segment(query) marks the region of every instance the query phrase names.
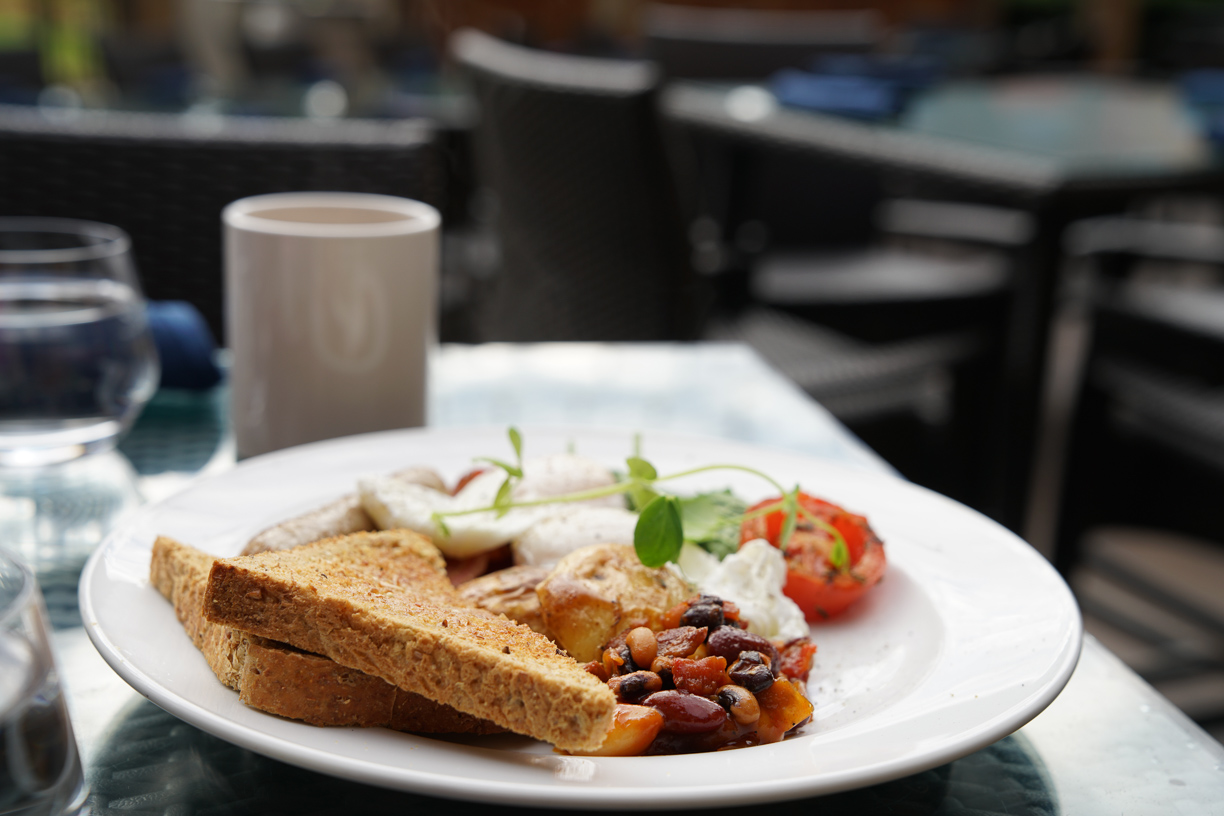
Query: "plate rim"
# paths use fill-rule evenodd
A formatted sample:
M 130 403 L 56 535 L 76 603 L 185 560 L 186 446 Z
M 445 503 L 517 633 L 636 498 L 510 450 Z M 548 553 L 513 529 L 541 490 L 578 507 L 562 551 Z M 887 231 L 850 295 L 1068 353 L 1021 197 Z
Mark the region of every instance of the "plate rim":
M 230 743 L 302 768 L 342 779 L 419 794 L 477 802 L 595 810 L 685 809 L 742 802 L 782 801 L 839 792 L 892 780 L 933 768 L 979 750 L 1012 733 L 1041 713 L 1066 686 L 1079 660 L 1083 643 L 1082 617 L 1069 587 L 1042 555 L 1017 536 L 980 513 L 949 498 L 880 469 L 763 444 L 666 430 L 642 430 L 640 435 L 669 442 L 709 443 L 768 451 L 776 455 L 809 460 L 826 469 L 852 471 L 952 505 L 1005 532 L 1010 540 L 1046 566 L 1068 601 L 1070 646 L 1062 650 L 1045 685 L 1004 712 L 923 754 L 862 765 L 823 777 L 796 777 L 770 783 L 771 787 L 726 783 L 722 785 L 648 789 L 650 797 L 603 801 L 597 795 L 608 788 L 493 781 L 399 767 L 398 773 L 386 773 L 384 767 L 283 738 L 230 719 L 168 689 L 126 659 L 100 623 L 95 609 L 94 582 L 100 579 L 104 555 L 123 544 L 126 532 L 161 511 L 168 502 L 200 487 L 224 480 L 236 470 L 379 437 L 432 436 L 503 432 L 505 427 L 483 426 L 458 427 L 446 426 L 394 430 L 328 440 L 289 448 L 244 460 L 230 470 L 200 478 L 182 493 L 143 507 L 108 536 L 89 558 L 81 574 L 78 597 L 86 632 L 105 662 L 136 691 L 179 719 Z M 633 435 L 624 428 L 571 425 L 522 426 L 526 437 L 543 432 L 576 436 Z M 595 758 L 602 762 L 636 762 L 642 758 Z M 813 778 L 823 779 L 814 787 Z

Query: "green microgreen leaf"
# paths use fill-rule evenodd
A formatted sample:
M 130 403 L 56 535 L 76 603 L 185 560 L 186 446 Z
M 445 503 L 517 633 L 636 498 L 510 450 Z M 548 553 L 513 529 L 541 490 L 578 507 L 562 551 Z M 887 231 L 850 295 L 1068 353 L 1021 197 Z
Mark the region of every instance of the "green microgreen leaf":
M 508 435 L 512 446 L 516 455 L 516 460 L 521 470 L 522 460 L 522 437 L 520 431 L 514 426 L 508 427 Z
M 637 456 L 632 456 L 626 460 L 629 476 L 633 478 L 648 480 L 655 480 L 658 476 L 656 468 L 647 461 Z
M 681 516 L 677 499 L 669 496 L 658 496 L 642 509 L 635 528 L 634 539 L 635 550 L 641 563 L 648 567 L 659 567 L 678 558 L 684 539 Z
M 512 477 L 508 475 L 499 488 L 494 500 L 493 505 L 499 518 L 503 516 L 510 510 L 512 505 L 511 498 L 511 494 L 513 486 Z
M 633 513 L 640 513 L 646 506 L 662 495 L 659 491 L 653 491 L 648 487 L 644 487 L 639 484 L 634 483 L 629 485 L 629 491 L 624 494 L 629 506 L 629 510 Z
M 785 553 L 791 537 L 796 527 L 798 511 L 797 487 L 795 491 L 786 493 L 782 500 L 783 509 L 785 514 L 778 541 L 778 547 Z
M 739 519 L 741 523 L 746 521 L 777 512 L 785 510 L 785 502 L 783 498 L 776 501 L 742 514 Z
M 634 481 L 629 487 L 626 493 L 626 497 L 629 510 L 633 512 L 639 512 L 654 500 L 662 495 L 658 491 Z
M 721 558 L 738 549 L 741 523 L 745 520 L 781 510 L 786 513 L 779 544 L 783 549 L 796 528 L 798 514 L 811 517 L 798 503 L 798 486 L 790 493 L 768 475 L 754 468 L 729 463 L 704 465 L 661 476 L 653 464 L 641 457 L 642 435 L 634 434 L 633 455 L 626 459 L 628 473 L 617 473 L 613 484 L 557 496 L 515 501 L 512 497 L 515 480 L 523 478 L 522 455 L 523 439 L 517 428 L 508 427 L 508 437 L 515 452 L 516 464 L 489 457 L 478 457 L 476 461 L 487 462 L 508 474 L 490 506 L 433 513 L 432 518 L 441 536 L 452 535 L 443 518 L 493 511 L 500 517 L 513 508 L 587 500 L 623 494 L 630 509 L 640 513 L 635 533 L 635 550 L 644 565 L 656 567 L 677 559 L 685 537 L 684 530 L 692 528 L 690 539 Z M 727 491 L 699 495 L 683 500 L 664 494 L 654 488 L 656 483 L 716 470 L 732 470 L 752 474 L 768 482 L 782 495 L 778 501 L 748 513 L 744 502 Z M 844 547 L 844 541 L 836 530 L 831 530 L 832 537 Z M 573 452 L 574 445 L 571 439 L 567 449 Z M 829 527 L 817 519 L 817 526 Z M 830 557 L 847 561 L 836 554 Z
M 839 536 L 835 540 L 829 554 L 829 564 L 839 571 L 849 568 L 849 555 L 848 548 L 843 538 Z
M 516 466 L 498 459 L 487 457 L 478 457 L 473 461 L 480 461 L 487 462 L 505 471 L 510 476 L 518 478 L 522 478 L 522 472 L 521 467 Z
M 647 461 L 637 456 L 631 456 L 626 459 L 626 464 L 628 468 L 628 478 L 632 483 L 627 494 L 630 502 L 631 508 L 640 511 L 661 495 L 649 485 L 658 477 L 657 471 L 654 466 Z
M 829 563 L 836 569 L 843 572 L 848 571 L 851 565 L 848 546 L 842 533 L 834 525 L 810 512 L 807 508 L 799 506 L 799 513 L 803 516 L 805 521 L 827 533 L 832 538 L 833 543 L 828 556 Z

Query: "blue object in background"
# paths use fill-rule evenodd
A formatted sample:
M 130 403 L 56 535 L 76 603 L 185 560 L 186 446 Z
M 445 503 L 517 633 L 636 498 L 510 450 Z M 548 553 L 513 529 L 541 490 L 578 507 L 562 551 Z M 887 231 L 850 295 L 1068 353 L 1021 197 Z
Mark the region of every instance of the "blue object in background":
M 1224 146 L 1224 112 L 1216 112 L 1200 115 L 1199 119 L 1202 132 L 1206 139 L 1212 143 L 1213 148 L 1217 151 Z
M 192 304 L 182 301 L 150 301 L 147 307 L 148 322 L 160 358 L 161 368 L 160 387 L 199 390 L 212 389 L 222 378 L 222 373 L 215 360 L 216 344 L 202 315 Z
M 770 89 L 781 104 L 863 119 L 880 119 L 892 117 L 899 111 L 899 99 L 896 88 L 890 83 L 867 77 L 818 75 L 792 69 L 777 72 L 770 80 Z
M 859 54 L 825 54 L 814 60 L 811 66 L 812 73 L 823 75 L 863 77 L 888 82 L 904 93 L 910 93 L 931 86 L 942 78 L 944 71 L 939 61 L 931 57 L 915 55 L 910 56 Z
M 1177 80 L 1183 99 L 1206 138 L 1218 147 L 1224 144 L 1224 69 L 1198 69 L 1181 74 Z
M 942 77 L 942 70 L 937 60 L 916 56 L 912 57 L 851 54 L 829 54 L 813 61 L 811 71 L 785 70 L 777 73 L 770 79 L 770 89 L 781 104 L 862 119 L 875 120 L 895 117 L 913 94 L 937 82 Z
M 1195 107 L 1215 108 L 1224 107 L 1224 70 L 1218 69 L 1200 69 L 1187 72 L 1178 77 L 1178 84 L 1187 103 Z

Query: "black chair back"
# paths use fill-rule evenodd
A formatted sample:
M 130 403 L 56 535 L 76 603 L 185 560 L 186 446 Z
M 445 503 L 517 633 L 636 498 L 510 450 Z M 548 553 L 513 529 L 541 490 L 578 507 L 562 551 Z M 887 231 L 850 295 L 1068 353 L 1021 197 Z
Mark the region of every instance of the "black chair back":
M 469 76 L 480 113 L 475 138 L 480 180 L 496 197 L 500 262 L 492 275 L 473 290 L 475 333 L 482 340 L 645 340 L 680 338 L 692 335 L 691 278 L 679 205 L 656 112 L 657 71 L 651 63 L 574 57 L 524 49 L 466 29 L 452 38 L 451 51 Z
M 217 338 L 223 338 L 221 209 L 233 200 L 257 194 L 300 191 L 347 191 L 397 195 L 440 205 L 442 181 L 431 128 L 418 121 L 389 122 L 352 120 L 318 122 L 302 119 L 274 119 L 64 110 L 54 117 L 31 107 L 0 106 L 0 215 L 71 217 L 110 223 L 125 229 L 132 237 L 141 283 L 149 299 L 185 299 L 201 310 Z
M 1148 526 L 1224 542 L 1224 521 L 1217 496 L 1224 487 L 1224 287 L 1190 286 L 1144 280 L 1137 275 L 1141 262 L 1224 267 L 1224 231 L 1209 225 L 1168 224 L 1123 218 L 1102 218 L 1082 223 L 1073 231 L 1072 254 L 1096 262 L 1087 311 L 1091 331 L 1066 460 L 1055 563 L 1068 574 L 1081 562 L 1083 538 L 1092 527 L 1110 524 Z
M 1071 253 L 1095 262 L 1086 305 L 1090 339 L 1066 448 L 1054 563 L 1073 585 L 1088 622 L 1104 623 L 1113 637 L 1125 636 L 1129 653 L 1145 655 L 1135 670 L 1160 689 L 1218 687 L 1224 664 L 1224 617 L 1219 606 L 1219 586 L 1212 579 L 1224 566 L 1224 522 L 1219 497 L 1224 491 L 1224 287 L 1176 283 L 1172 264 L 1201 272 L 1205 265 L 1224 269 L 1224 232 L 1215 226 L 1101 217 L 1072 231 Z M 1207 728 L 1224 721 L 1219 694 L 1191 700 L 1186 712 Z

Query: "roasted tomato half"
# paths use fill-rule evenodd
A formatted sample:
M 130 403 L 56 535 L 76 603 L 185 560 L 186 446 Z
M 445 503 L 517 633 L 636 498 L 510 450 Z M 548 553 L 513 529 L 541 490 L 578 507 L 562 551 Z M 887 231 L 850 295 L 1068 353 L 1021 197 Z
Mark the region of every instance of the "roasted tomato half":
M 809 621 L 817 622 L 838 614 L 855 602 L 883 576 L 886 564 L 883 544 L 870 527 L 864 517 L 850 513 L 836 505 L 800 492 L 799 501 L 803 509 L 838 532 L 845 542 L 847 557 L 840 566 L 834 566 L 836 537 L 830 530 L 800 513 L 794 530 L 784 552 L 788 570 L 784 593 L 797 603 Z M 741 544 L 757 538 L 764 538 L 777 547 L 786 515 L 781 510 L 745 520 L 741 529 Z M 763 501 L 749 509 L 748 513 L 780 502 L 780 497 Z

